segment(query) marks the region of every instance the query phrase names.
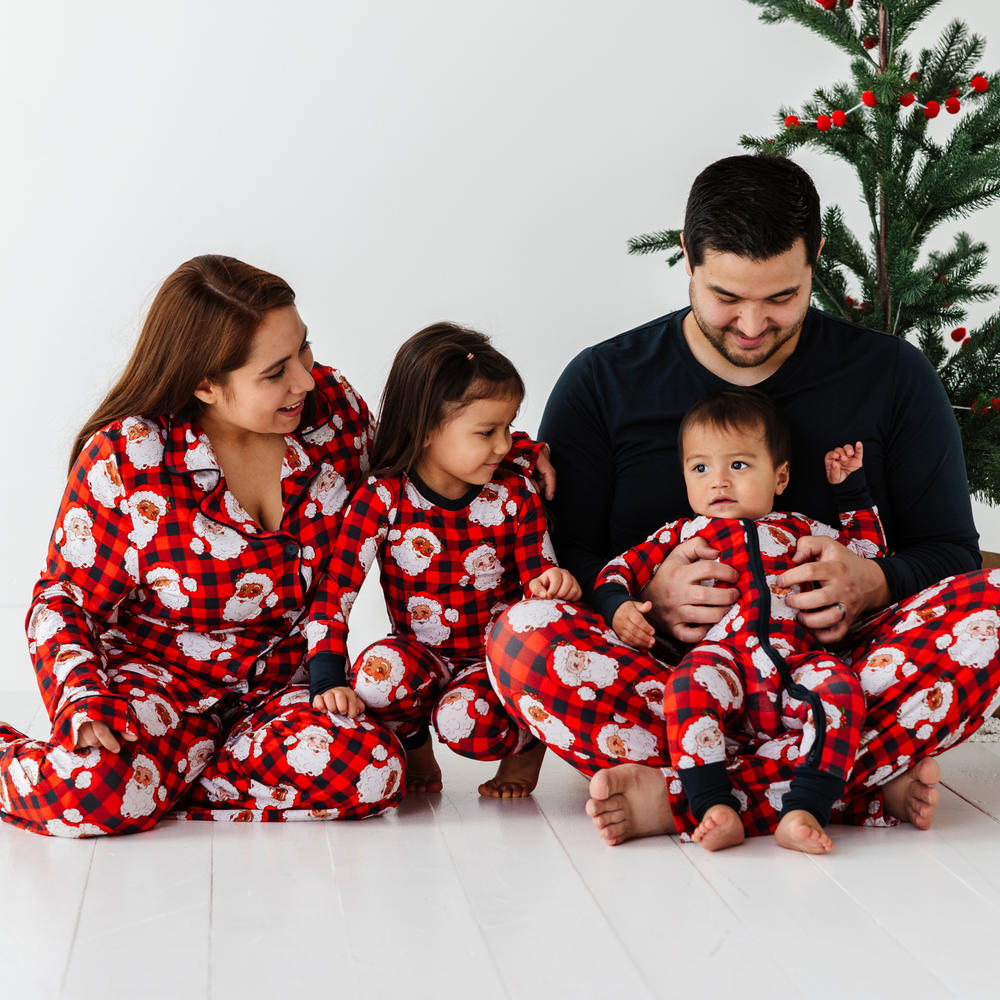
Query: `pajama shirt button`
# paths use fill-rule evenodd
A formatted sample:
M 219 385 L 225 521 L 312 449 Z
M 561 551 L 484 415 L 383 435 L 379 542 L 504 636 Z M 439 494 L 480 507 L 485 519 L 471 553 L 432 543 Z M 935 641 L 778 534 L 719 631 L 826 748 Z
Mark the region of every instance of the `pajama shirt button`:
M 295 543 L 290 543 L 285 546 L 285 551 L 288 556 L 294 556 L 298 555 L 298 547 Z

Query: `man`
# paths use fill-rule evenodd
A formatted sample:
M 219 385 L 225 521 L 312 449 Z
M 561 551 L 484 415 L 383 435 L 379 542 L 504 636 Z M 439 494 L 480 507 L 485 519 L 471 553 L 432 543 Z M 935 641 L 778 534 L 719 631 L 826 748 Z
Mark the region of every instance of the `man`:
M 891 557 L 865 561 L 826 536 L 803 539 L 781 586 L 803 589 L 786 600 L 824 643 L 840 643 L 856 620 L 917 594 L 940 579 L 977 570 L 979 556 L 958 429 L 941 383 L 921 352 L 906 342 L 809 309 L 813 269 L 822 247 L 819 198 L 809 176 L 789 159 L 740 155 L 712 164 L 695 180 L 686 209 L 684 243 L 692 306 L 583 351 L 564 371 L 547 404 L 539 436 L 549 443 L 561 483 L 553 509 L 559 560 L 579 579 L 586 599 L 603 564 L 665 523 L 690 514 L 677 455 L 677 430 L 684 413 L 698 398 L 729 385 L 753 386 L 769 395 L 788 417 L 793 433 L 793 476 L 779 507 L 828 523 L 837 521 L 834 499 L 825 478 L 823 455 L 845 441 L 864 441 L 866 476 L 884 524 Z M 634 764 L 612 768 L 595 735 L 614 723 L 656 730 L 655 704 L 638 705 L 630 693 L 640 678 L 648 682 L 666 671 L 651 655 L 594 639 L 603 622 L 576 608 L 541 630 L 518 634 L 504 621 L 494 635 L 489 654 L 501 695 L 528 693 L 575 731 L 575 744 L 562 755 L 593 777 L 588 813 L 611 844 L 631 836 L 674 828 L 684 802 L 669 799 L 657 767 L 667 763 L 664 749 Z M 927 755 L 958 730 L 971 734 L 1000 682 L 995 656 L 986 682 L 980 677 L 949 711 L 945 722 L 917 744 L 906 734 L 883 747 L 897 779 L 884 785 L 885 771 L 841 815 L 849 821 L 907 819 L 922 828 L 931 825 L 939 767 Z M 660 636 L 654 652 L 663 662 L 677 658 L 675 643 L 698 643 L 738 599 L 735 570 L 714 560 L 718 554 L 695 536 L 674 551 L 643 593 Z M 562 642 L 618 660 L 618 681 L 580 704 L 554 688 L 546 650 Z M 792 773 L 760 764 L 751 741 L 744 746 L 748 796 L 771 804 L 749 807 L 743 822 L 759 833 L 773 830 L 780 807 L 780 786 Z M 887 732 L 899 706 L 892 698 L 919 694 L 924 662 L 915 682 L 900 675 L 869 715 L 869 727 Z M 885 621 L 878 632 L 869 623 L 842 648 L 858 660 L 892 633 Z M 950 595 L 955 613 L 982 608 L 983 595 L 961 576 L 960 593 Z M 944 619 L 926 625 L 932 638 L 948 631 Z M 881 743 L 874 741 L 865 752 L 879 758 Z

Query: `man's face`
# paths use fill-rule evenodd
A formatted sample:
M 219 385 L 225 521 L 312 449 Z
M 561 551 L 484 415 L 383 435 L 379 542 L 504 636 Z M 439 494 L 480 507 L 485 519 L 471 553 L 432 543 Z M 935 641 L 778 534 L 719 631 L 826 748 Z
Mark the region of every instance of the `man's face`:
M 729 364 L 739 368 L 754 368 L 764 364 L 800 332 L 808 307 L 811 294 L 812 270 L 807 263 L 804 240 L 800 238 L 787 253 L 761 261 L 754 261 L 728 253 L 705 252 L 703 263 L 693 269 L 688 265 L 692 311 L 698 327 L 707 341 Z

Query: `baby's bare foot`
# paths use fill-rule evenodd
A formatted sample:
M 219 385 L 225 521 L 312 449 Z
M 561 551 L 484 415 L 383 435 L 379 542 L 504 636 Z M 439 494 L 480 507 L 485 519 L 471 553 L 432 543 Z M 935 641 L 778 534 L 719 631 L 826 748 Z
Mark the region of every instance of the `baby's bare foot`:
M 883 807 L 885 812 L 902 821 L 908 822 L 922 830 L 929 829 L 932 824 L 940 795 L 937 785 L 940 780 L 940 768 L 936 760 L 928 758 L 918 762 L 908 771 L 894 778 L 883 787 Z
M 516 798 L 530 795 L 536 785 L 546 747 L 540 742 L 537 746 L 523 753 L 503 759 L 499 765 L 497 773 L 493 778 L 478 787 L 480 796 L 498 798 Z
M 805 810 L 792 810 L 782 817 L 775 832 L 775 838 L 778 844 L 785 848 L 813 854 L 825 854 L 835 849 L 832 840 L 827 836 L 819 822 L 812 814 Z
M 707 810 L 698 826 L 691 836 L 692 840 L 708 851 L 715 851 L 738 845 L 743 842 L 745 835 L 742 823 L 736 810 L 726 804 L 716 804 Z
M 405 784 L 408 793 L 436 793 L 441 792 L 443 787 L 441 771 L 434 754 L 433 743 L 433 737 L 428 733 L 428 738 L 420 748 L 407 750 L 407 760 Z
M 677 833 L 663 772 L 658 768 L 635 764 L 624 764 L 600 771 L 590 780 L 590 798 L 586 805 L 586 811 L 600 834 L 609 845 L 613 846 L 635 837 Z

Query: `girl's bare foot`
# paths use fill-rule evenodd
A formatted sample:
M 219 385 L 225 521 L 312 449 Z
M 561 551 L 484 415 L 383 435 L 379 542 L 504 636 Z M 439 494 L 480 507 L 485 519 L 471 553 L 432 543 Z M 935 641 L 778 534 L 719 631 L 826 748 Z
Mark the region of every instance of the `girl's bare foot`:
M 516 798 L 530 795 L 536 785 L 546 747 L 540 742 L 537 746 L 523 753 L 503 759 L 499 765 L 497 773 L 493 778 L 478 787 L 480 796 L 498 798 Z
M 741 844 L 745 837 L 743 825 L 736 810 L 726 804 L 716 804 L 707 810 L 697 828 L 692 834 L 692 840 L 708 851 L 716 851 Z
M 635 764 L 624 764 L 597 772 L 590 781 L 590 798 L 586 805 L 586 811 L 600 834 L 609 845 L 613 846 L 635 837 L 677 833 L 663 772 L 658 768 Z
M 791 810 L 782 817 L 775 832 L 775 840 L 781 847 L 812 854 L 823 854 L 831 851 L 835 848 L 832 840 L 827 836 L 819 822 L 812 814 L 805 810 Z
M 407 750 L 407 761 L 405 782 L 407 793 L 436 793 L 441 792 L 443 787 L 441 771 L 434 754 L 433 743 L 433 736 L 429 733 L 426 742 L 419 748 Z
M 936 760 L 929 758 L 917 762 L 909 771 L 894 778 L 883 787 L 883 808 L 886 813 L 902 821 L 909 822 L 918 829 L 925 830 L 931 827 L 940 795 L 936 786 L 940 779 L 940 768 Z

